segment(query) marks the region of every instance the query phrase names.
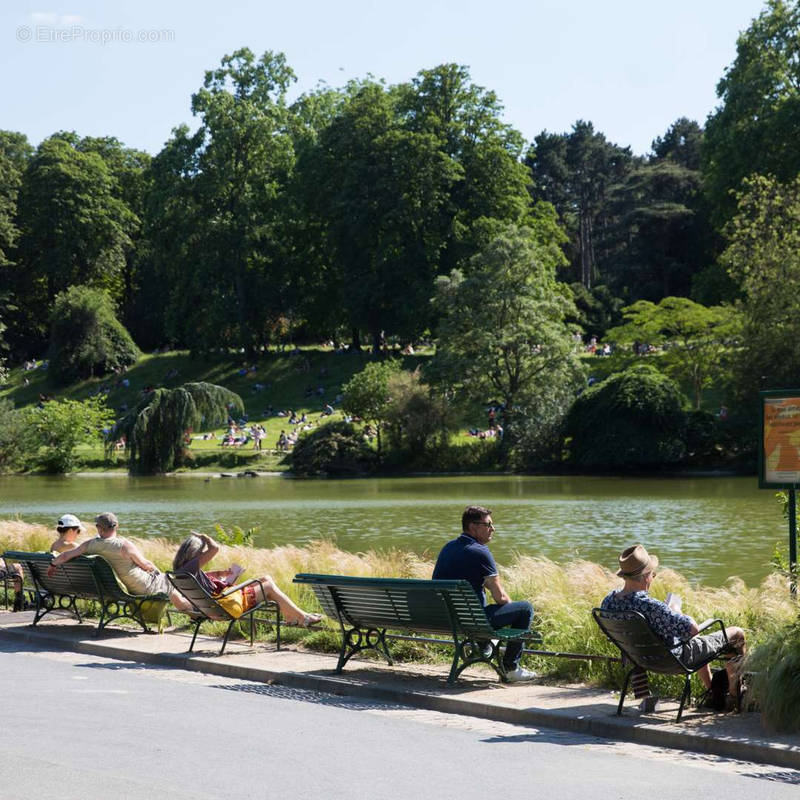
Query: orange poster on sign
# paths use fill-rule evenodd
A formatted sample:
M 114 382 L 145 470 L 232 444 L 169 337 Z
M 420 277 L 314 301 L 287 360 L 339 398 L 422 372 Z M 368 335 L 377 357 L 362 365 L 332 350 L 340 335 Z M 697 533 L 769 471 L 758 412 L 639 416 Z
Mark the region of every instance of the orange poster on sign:
M 765 397 L 763 411 L 763 465 L 764 469 L 763 482 L 767 484 L 800 484 L 800 396 L 788 397 Z

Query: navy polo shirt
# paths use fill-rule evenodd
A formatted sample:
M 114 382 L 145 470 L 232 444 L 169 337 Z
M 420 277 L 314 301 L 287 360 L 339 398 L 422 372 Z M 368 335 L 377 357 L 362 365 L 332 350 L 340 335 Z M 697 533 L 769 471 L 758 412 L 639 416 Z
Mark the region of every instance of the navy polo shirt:
M 433 571 L 433 579 L 466 580 L 471 584 L 485 608 L 486 598 L 483 585 L 486 578 L 497 575 L 498 571 L 493 557 L 488 547 L 478 542 L 469 535 L 462 533 L 459 537 L 449 542 L 442 548 Z

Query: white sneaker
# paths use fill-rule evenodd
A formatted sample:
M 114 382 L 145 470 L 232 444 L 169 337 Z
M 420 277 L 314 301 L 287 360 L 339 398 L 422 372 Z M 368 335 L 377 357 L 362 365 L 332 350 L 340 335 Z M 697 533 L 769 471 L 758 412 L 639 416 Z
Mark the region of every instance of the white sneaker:
M 505 678 L 506 682 L 512 683 L 519 682 L 530 681 L 535 679 L 539 676 L 536 672 L 519 667 L 515 669 L 507 672 Z

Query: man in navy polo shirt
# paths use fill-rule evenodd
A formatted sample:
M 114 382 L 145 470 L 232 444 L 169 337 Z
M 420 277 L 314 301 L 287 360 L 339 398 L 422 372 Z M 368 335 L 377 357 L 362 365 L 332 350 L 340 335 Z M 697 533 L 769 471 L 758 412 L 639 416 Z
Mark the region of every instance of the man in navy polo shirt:
M 481 601 L 491 625 L 496 629 L 507 627 L 519 629 L 529 629 L 532 619 L 534 607 L 527 601 L 512 601 L 501 585 L 497 567 L 488 546 L 494 531 L 491 510 L 480 506 L 468 506 L 462 516 L 462 534 L 445 545 L 440 552 L 433 573 L 433 579 L 464 579 L 470 583 Z M 530 680 L 536 677 L 536 673 L 522 668 L 519 664 L 522 651 L 522 642 L 508 642 L 503 659 L 507 682 L 516 682 Z M 487 606 L 484 589 L 489 591 L 495 603 Z

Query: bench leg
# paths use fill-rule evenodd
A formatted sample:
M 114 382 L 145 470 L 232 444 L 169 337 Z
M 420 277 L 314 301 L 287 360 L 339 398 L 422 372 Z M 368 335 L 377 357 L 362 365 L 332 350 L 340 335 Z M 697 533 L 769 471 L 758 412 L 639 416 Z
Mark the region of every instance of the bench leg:
M 491 653 L 487 656 L 483 655 L 482 645 L 474 639 L 465 639 L 460 641 L 455 637 L 454 642 L 455 653 L 447 683 L 454 686 L 459 676 L 467 667 L 477 663 L 485 663 L 492 667 L 497 673 L 501 680 L 505 680 L 505 672 L 502 665 L 499 643 L 491 642 Z M 459 661 L 464 662 L 459 666 Z
M 685 679 L 684 688 L 682 694 L 676 721 L 680 723 L 685 704 L 690 697 L 691 691 L 690 674 L 686 674 Z
M 371 629 L 364 630 L 357 628 L 346 630 L 342 627 L 342 643 L 338 662 L 335 670 L 335 674 L 340 674 L 344 666 L 351 657 L 364 650 L 373 649 L 384 655 L 389 666 L 393 665 L 393 660 L 389 651 L 385 636 L 386 629 Z
M 196 620 L 195 627 L 192 639 L 189 650 L 189 652 L 192 652 L 199 630 L 201 625 L 205 618 L 201 618 Z
M 626 673 L 621 691 L 620 698 L 616 714 L 617 716 L 621 716 L 626 694 L 631 676 L 639 668 L 635 666 Z

